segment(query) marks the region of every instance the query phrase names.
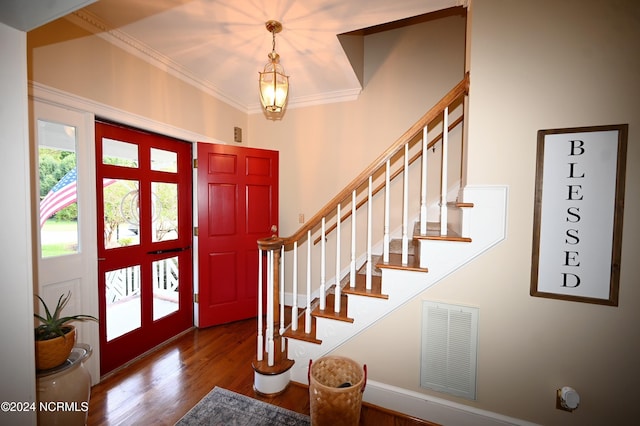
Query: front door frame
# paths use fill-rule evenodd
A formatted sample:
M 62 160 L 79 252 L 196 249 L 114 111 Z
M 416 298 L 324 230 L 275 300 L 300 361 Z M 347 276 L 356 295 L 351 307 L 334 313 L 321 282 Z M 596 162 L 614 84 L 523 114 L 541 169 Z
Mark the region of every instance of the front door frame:
M 71 109 L 58 103 L 47 102 L 33 95 L 30 99 L 32 148 L 37 152 L 38 146 L 37 120 L 42 119 L 72 125 L 76 128 L 76 155 L 78 179 L 78 206 L 81 217 L 78 228 L 78 241 L 82 249 L 76 254 L 54 258 L 40 259 L 40 248 L 39 217 L 36 207 L 40 204 L 38 194 L 33 194 L 34 199 L 32 212 L 34 256 L 34 293 L 39 294 L 50 304 L 55 302 L 60 294 L 73 291 L 67 314 L 71 314 L 71 309 L 76 313 L 98 316 L 97 263 L 97 246 L 94 241 L 96 233 L 96 222 L 92 219 L 96 217 L 96 200 L 94 194 L 95 185 L 94 115 L 90 112 Z M 74 324 L 78 327 L 78 342 L 85 343 L 92 347 L 93 355 L 84 362 L 91 376 L 93 385 L 100 381 L 99 359 L 100 353 L 98 328 L 94 322 Z M 44 262 L 58 265 L 57 269 L 64 269 L 66 260 L 72 260 L 75 270 L 53 275 L 48 270 L 43 274 L 47 276 L 40 277 Z M 35 182 L 39 182 L 39 172 L 37 164 L 32 164 L 31 174 Z M 35 190 L 39 190 L 37 183 Z
M 111 106 L 43 85 L 37 82 L 29 81 L 29 100 L 52 105 L 84 114 L 84 126 L 86 133 L 83 139 L 87 147 L 91 167 L 90 172 L 95 183 L 95 136 L 94 125 L 96 116 L 125 125 L 150 131 L 171 137 L 188 141 L 192 143 L 192 155 L 195 155 L 195 146 L 196 142 L 224 144 L 224 142 L 198 133 L 178 128 L 174 126 L 117 109 Z M 93 354 L 85 363 L 92 377 L 92 384 L 100 383 L 101 375 L 99 364 L 100 352 L 98 327 L 93 326 L 84 334 L 83 341 L 92 345 Z M 91 288 L 82 290 L 81 298 L 86 313 L 98 315 L 97 264 L 97 250 L 95 257 L 84 266 L 96 271 L 94 275 L 95 283 Z M 193 192 L 192 197 L 194 205 L 197 205 L 197 172 L 194 168 L 193 175 Z M 194 291 L 197 292 L 197 256 L 194 255 L 192 265 L 194 285 Z M 97 248 L 96 234 L 95 229 L 90 235 L 92 245 Z M 197 237 L 193 237 L 193 251 L 197 253 Z M 92 201 L 93 217 L 95 217 L 96 201 L 94 196 Z M 197 209 L 193 209 L 193 223 L 197 223 Z M 197 308 L 194 304 L 194 316 Z M 35 176 L 33 169 L 30 175 Z M 197 315 L 194 322 L 197 326 Z

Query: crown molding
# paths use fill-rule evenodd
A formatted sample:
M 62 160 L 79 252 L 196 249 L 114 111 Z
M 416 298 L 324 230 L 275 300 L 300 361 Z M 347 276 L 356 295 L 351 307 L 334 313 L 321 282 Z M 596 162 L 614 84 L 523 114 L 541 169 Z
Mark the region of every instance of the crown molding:
M 201 79 L 179 64 L 149 46 L 121 31 L 113 28 L 93 14 L 85 10 L 79 10 L 66 16 L 65 19 L 131 54 L 181 80 L 243 112 L 248 113 L 248 106 L 230 97 L 212 83 Z
M 286 109 L 293 109 L 320 105 L 324 104 L 344 102 L 357 100 L 359 95 L 361 92 L 361 88 L 347 90 L 330 92 L 321 94 L 296 97 L 289 99 L 286 105 Z M 251 114 L 262 112 L 262 107 L 258 102 L 250 107 L 248 113 Z
M 192 86 L 247 114 L 253 114 L 263 111 L 259 103 L 247 105 L 229 96 L 214 84 L 195 75 L 187 69 L 144 43 L 120 30 L 113 28 L 93 14 L 82 9 L 65 16 L 65 19 L 129 53 Z M 362 88 L 352 89 L 290 98 L 287 105 L 287 109 L 293 109 L 331 103 L 343 102 L 356 100 L 361 92 Z

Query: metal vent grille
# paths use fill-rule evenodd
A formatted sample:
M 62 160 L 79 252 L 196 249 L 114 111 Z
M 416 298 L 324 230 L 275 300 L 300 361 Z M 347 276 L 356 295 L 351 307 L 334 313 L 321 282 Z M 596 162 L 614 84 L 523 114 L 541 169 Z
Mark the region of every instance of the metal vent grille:
M 478 312 L 477 308 L 459 306 L 429 301 L 423 301 L 422 326 L 421 387 L 474 400 L 476 399 L 476 376 Z

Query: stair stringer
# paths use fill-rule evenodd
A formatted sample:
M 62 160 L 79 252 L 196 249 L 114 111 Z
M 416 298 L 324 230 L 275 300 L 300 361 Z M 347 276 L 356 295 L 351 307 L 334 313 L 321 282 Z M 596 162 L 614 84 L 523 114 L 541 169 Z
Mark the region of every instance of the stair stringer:
M 420 257 L 427 257 L 428 273 L 384 268 L 382 272 L 382 291 L 390 297 L 386 300 L 348 294 L 348 316 L 355 319 L 353 323 L 344 322 L 320 317 L 316 319 L 316 336 L 323 344 L 316 344 L 294 339 L 288 339 L 288 357 L 296 362 L 291 369 L 290 380 L 307 385 L 309 361 L 317 359 L 327 354 L 409 301 L 506 238 L 507 202 L 508 191 L 506 186 L 467 186 L 464 190 L 464 202 L 473 202 L 474 206 L 465 216 L 464 229 L 472 239 L 470 243 L 430 240 L 421 240 Z

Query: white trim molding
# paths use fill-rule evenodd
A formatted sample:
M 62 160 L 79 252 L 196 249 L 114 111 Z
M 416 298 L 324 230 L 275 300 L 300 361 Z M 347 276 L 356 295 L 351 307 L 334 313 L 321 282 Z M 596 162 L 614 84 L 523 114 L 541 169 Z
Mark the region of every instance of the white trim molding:
M 536 426 L 538 424 L 496 413 L 480 409 L 448 400 L 373 381 L 368 380 L 362 401 L 375 405 L 440 424 L 462 426 L 496 426 L 503 425 Z
M 142 129 L 151 131 L 187 141 L 192 142 L 207 142 L 221 144 L 227 143 L 206 136 L 198 133 L 189 131 L 116 108 L 85 98 L 62 91 L 36 82 L 29 81 L 29 96 L 46 103 L 48 103 L 73 109 L 82 112 L 90 112 L 97 116 Z

